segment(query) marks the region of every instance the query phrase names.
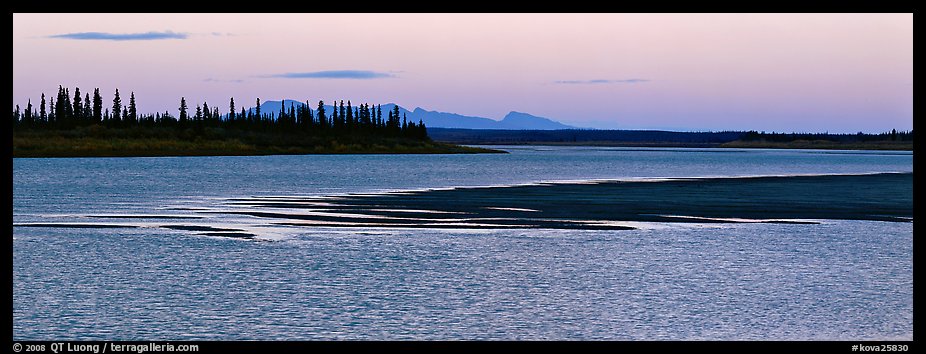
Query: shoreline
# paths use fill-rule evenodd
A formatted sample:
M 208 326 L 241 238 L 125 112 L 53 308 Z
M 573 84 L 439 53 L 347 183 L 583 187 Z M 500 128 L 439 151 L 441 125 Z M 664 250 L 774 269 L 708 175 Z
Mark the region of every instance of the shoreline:
M 643 143 L 637 142 L 613 142 L 609 141 L 576 143 L 572 142 L 503 142 L 491 143 L 481 142 L 477 143 L 457 142 L 446 142 L 445 143 L 470 145 L 475 146 L 555 146 L 598 147 L 626 147 L 649 148 L 727 148 L 731 149 L 742 148 L 794 150 L 808 149 L 829 150 L 860 150 L 901 151 L 913 152 L 913 142 L 906 142 L 888 143 L 882 142 L 862 143 L 814 142 L 800 141 L 784 143 L 770 142 L 750 142 L 736 141 L 724 143 L 686 143 L 664 142 Z
M 128 138 L 68 137 L 55 136 L 51 137 L 26 137 L 13 135 L 12 158 L 76 158 L 99 157 L 169 157 L 192 156 L 259 156 L 282 155 L 324 155 L 347 154 L 453 154 L 508 153 L 504 151 L 479 147 L 472 147 L 432 141 L 394 140 L 372 141 L 341 141 L 333 139 L 298 145 L 283 143 L 270 145 L 244 142 L 238 139 L 198 139 L 188 140 L 172 138 Z
M 724 143 L 640 142 L 599 141 L 579 142 L 518 142 L 476 143 L 441 141 L 414 141 L 410 140 L 364 141 L 331 139 L 300 145 L 282 143 L 277 145 L 257 144 L 234 139 L 198 139 L 188 140 L 172 138 L 145 137 L 141 138 L 65 137 L 60 135 L 50 136 L 18 136 L 14 133 L 12 158 L 75 158 L 98 157 L 170 157 L 193 156 L 242 156 L 388 154 L 455 154 L 508 153 L 503 150 L 494 149 L 485 146 L 571 146 L 604 147 L 675 148 L 705 148 L 734 149 L 743 148 L 797 150 L 801 149 L 871 151 L 913 151 L 913 141 L 895 142 L 887 141 L 843 143 L 828 141 L 796 141 L 792 142 L 736 141 Z

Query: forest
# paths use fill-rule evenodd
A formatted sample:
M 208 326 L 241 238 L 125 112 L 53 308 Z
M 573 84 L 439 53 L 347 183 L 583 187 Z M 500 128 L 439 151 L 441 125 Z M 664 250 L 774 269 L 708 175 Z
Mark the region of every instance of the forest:
M 73 99 L 69 89 L 59 86 L 57 95 L 46 104 L 46 98 L 43 92 L 37 110 L 29 99 L 24 111 L 17 104 L 12 115 L 14 129 L 51 130 L 66 130 L 95 125 L 110 128 L 126 128 L 141 127 L 156 128 L 193 129 L 194 133 L 203 133 L 205 128 L 218 128 L 265 132 L 293 133 L 298 132 L 302 134 L 331 136 L 352 135 L 371 135 L 422 140 L 429 140 L 424 122 L 408 122 L 406 117 L 400 117 L 398 107 L 388 112 L 384 120 L 381 107 L 364 104 L 353 106 L 349 99 L 345 105 L 343 99 L 331 113 L 326 112 L 324 100 L 318 101 L 317 108 L 313 111 L 308 101 L 298 107 L 291 101 L 288 111 L 285 107 L 278 112 L 261 112 L 259 97 L 252 111 L 243 107 L 237 112 L 234 97 L 229 100 L 227 114 L 222 114 L 217 106 L 211 106 L 206 102 L 197 104 L 193 113 L 184 97 L 180 98 L 177 116 L 168 111 L 151 114 L 140 114 L 137 109 L 135 93 L 131 92 L 127 105 L 123 103 L 119 90 L 115 90 L 111 105 L 104 105 L 99 89 L 94 89 L 92 99 L 89 92 L 82 97 L 79 87 L 74 89 Z
M 328 106 L 320 99 L 313 111 L 310 105 L 286 101 L 278 112 L 262 112 L 259 97 L 251 109 L 237 108 L 234 98 L 229 99 L 226 113 L 205 101 L 192 107 L 182 96 L 175 114 L 169 111 L 144 114 L 139 112 L 135 94 L 131 91 L 126 103 L 117 88 L 110 103 L 105 104 L 99 89 L 82 93 L 78 87 L 71 93 L 69 88 L 59 86 L 57 95 L 47 98 L 43 93 L 36 108 L 30 98 L 23 109 L 17 104 L 12 113 L 14 157 L 123 156 L 238 155 L 333 153 L 460 153 L 495 152 L 489 149 L 464 147 L 430 141 L 425 123 L 408 121 L 407 117 L 401 116 L 398 107 L 384 113 L 379 105 L 364 104 L 353 105 L 350 100 Z

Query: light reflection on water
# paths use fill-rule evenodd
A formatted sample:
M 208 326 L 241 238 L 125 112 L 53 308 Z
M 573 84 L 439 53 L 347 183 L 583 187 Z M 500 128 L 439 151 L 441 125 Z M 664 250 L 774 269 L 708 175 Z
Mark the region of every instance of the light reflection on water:
M 21 229 L 14 244 L 14 337 L 18 339 L 467 339 L 727 339 L 826 340 L 912 338 L 912 224 L 902 223 L 842 221 L 813 225 L 749 224 L 701 228 L 695 225 L 626 231 L 543 230 L 383 230 L 361 233 L 340 229 L 323 229 L 270 243 L 190 236 L 180 233 L 110 230 Z
M 263 242 L 191 235 L 188 231 L 149 227 L 128 229 L 13 228 L 13 333 L 15 340 L 102 339 L 570 339 L 851 340 L 912 339 L 912 223 L 823 220 L 819 225 L 771 224 L 647 224 L 630 231 L 554 230 L 476 230 L 288 228 L 256 225 L 252 219 L 231 216 L 218 218 L 215 227 L 242 228 L 277 241 Z M 109 159 L 14 159 L 14 223 L 86 215 L 108 216 L 107 223 L 132 222 L 154 227 L 161 221 L 118 219 L 125 214 L 197 215 L 198 208 L 231 198 L 380 192 L 385 190 L 643 177 L 686 177 L 824 173 L 912 172 L 912 154 L 748 150 L 722 153 L 666 149 L 543 148 L 514 148 L 511 155 L 355 156 L 299 156 Z

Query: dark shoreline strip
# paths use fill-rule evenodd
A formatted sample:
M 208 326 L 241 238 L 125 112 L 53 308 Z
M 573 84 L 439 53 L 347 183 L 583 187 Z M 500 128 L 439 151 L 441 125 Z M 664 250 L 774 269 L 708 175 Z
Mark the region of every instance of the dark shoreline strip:
M 85 217 L 96 218 L 101 218 L 124 219 L 201 219 L 204 217 L 198 216 L 186 216 L 164 215 L 88 215 Z
M 380 226 L 384 224 L 413 227 L 427 222 L 431 228 L 442 221 L 431 220 L 435 215 L 422 215 L 413 221 L 408 220 L 409 214 L 364 208 L 426 210 L 466 214 L 471 219 L 511 219 L 511 221 L 472 221 L 478 223 L 531 225 L 531 227 L 576 228 L 594 229 L 600 226 L 582 224 L 591 221 L 637 221 L 641 222 L 726 223 L 751 222 L 793 224 L 816 223 L 812 220 L 858 220 L 900 222 L 912 222 L 913 173 L 884 173 L 882 174 L 787 176 L 671 179 L 662 181 L 607 181 L 592 183 L 561 183 L 498 187 L 480 187 L 432 190 L 357 196 L 348 195 L 327 202 L 335 205 L 324 209 L 348 210 L 390 219 L 291 214 L 264 211 L 245 211 L 234 213 L 262 217 L 319 221 L 316 226 L 329 226 L 322 221 L 331 221 Z M 525 214 L 503 208 L 539 210 L 525 219 Z M 741 221 L 715 219 L 746 219 Z

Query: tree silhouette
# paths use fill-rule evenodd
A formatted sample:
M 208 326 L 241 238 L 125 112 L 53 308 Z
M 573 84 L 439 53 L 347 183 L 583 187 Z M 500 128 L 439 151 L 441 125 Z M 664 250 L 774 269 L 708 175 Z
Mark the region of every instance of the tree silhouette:
M 130 95 L 130 100 L 127 113 L 128 113 L 127 119 L 130 124 L 134 124 L 138 122 L 137 115 L 137 109 L 135 99 L 134 90 Z
M 26 109 L 22 118 L 22 123 L 27 124 L 25 125 L 31 126 L 33 123 L 33 108 L 31 103 L 31 99 L 29 99 L 27 105 Z M 16 120 L 19 121 L 19 119 Z
M 84 111 L 82 115 L 89 125 L 94 123 L 93 118 L 93 112 L 90 98 L 89 93 L 86 93 L 84 98 L 83 107 Z
M 63 101 L 64 115 L 65 120 L 64 121 L 65 127 L 69 128 L 74 126 L 74 119 L 73 108 L 71 104 L 71 100 L 70 96 L 69 89 L 65 88 L 64 95 L 61 100 Z
M 117 126 L 121 124 L 121 116 L 122 104 L 118 89 L 116 89 L 113 101 L 112 111 L 111 124 L 115 125 Z
M 49 113 L 48 118 L 49 126 L 53 127 L 54 128 L 56 124 L 56 111 L 57 107 L 55 102 L 54 99 L 50 99 L 49 106 L 51 108 L 52 108 Z
M 102 121 L 103 117 L 102 112 L 103 109 L 102 104 L 102 98 L 99 91 L 99 88 L 95 88 L 94 92 L 93 105 L 93 120 L 98 123 Z
M 179 110 L 179 114 L 178 118 L 181 125 L 185 124 L 188 120 L 188 116 L 187 113 L 188 107 L 184 97 L 181 97 L 181 100 Z
M 42 92 L 40 106 L 39 111 L 40 109 L 39 117 L 41 122 L 43 123 L 47 122 L 46 101 L 44 92 L 43 94 Z
M 202 108 L 203 115 L 202 116 L 202 120 L 206 125 L 210 125 L 212 113 L 207 103 L 205 102 L 204 101 Z
M 208 133 L 211 137 L 237 136 L 244 140 L 252 138 L 247 132 L 285 137 L 291 141 L 313 142 L 322 139 L 343 137 L 348 141 L 368 141 L 372 137 L 415 139 L 428 140 L 423 124 L 408 121 L 407 113 L 400 118 L 400 108 L 394 104 L 388 112 L 389 120 L 383 121 L 381 105 L 362 103 L 354 105 L 352 100 L 334 100 L 333 109 L 326 107 L 324 100 L 319 100 L 315 112 L 310 108 L 309 101 L 300 102 L 298 107 L 296 100 L 283 100 L 279 112 L 272 112 L 269 116 L 262 112 L 260 98 L 255 99 L 256 105 L 252 111 L 241 106 L 238 114 L 233 96 L 229 100 L 229 113 L 223 117 L 218 107 L 209 106 L 208 101 L 196 106 L 195 114 L 191 117 L 185 97 L 181 97 L 178 119 L 169 112 L 145 114 L 138 111 L 136 96 L 132 90 L 127 104 L 122 103 L 120 89 L 115 89 L 111 107 L 104 107 L 99 88 L 94 88 L 92 98 L 88 91 L 81 95 L 80 89 L 75 87 L 74 98 L 70 98 L 70 89 L 59 85 L 57 95 L 47 97 L 42 92 L 39 107 L 34 107 L 28 97 L 24 110 L 18 109 L 13 112 L 14 129 L 66 130 L 101 123 L 104 129 L 94 134 L 123 134 L 119 133 L 104 133 L 138 128 L 159 129 L 158 136 L 172 136 L 171 129 L 178 129 L 184 139 Z M 144 130 L 135 130 L 132 136 L 145 135 Z M 291 105 L 287 108 L 284 104 L 288 101 Z
M 236 117 L 235 116 L 236 113 L 234 99 L 232 96 L 230 99 L 228 120 L 234 122 Z
M 73 109 L 73 115 L 77 124 L 81 124 L 81 125 L 85 122 L 85 118 L 83 115 L 84 111 L 83 107 L 83 103 L 81 99 L 79 87 L 75 87 L 75 92 L 73 100 L 72 111 Z
M 316 110 L 316 113 L 319 127 L 323 129 L 327 127 L 327 121 L 325 109 L 323 100 L 319 100 Z

